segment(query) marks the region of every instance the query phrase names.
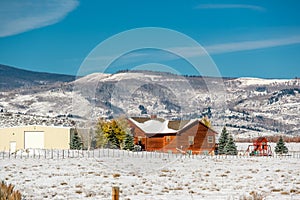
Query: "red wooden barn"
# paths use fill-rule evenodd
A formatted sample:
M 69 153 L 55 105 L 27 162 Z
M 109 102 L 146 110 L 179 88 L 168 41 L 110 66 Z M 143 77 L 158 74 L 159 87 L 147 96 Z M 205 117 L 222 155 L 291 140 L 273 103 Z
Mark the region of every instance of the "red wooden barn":
M 215 147 L 215 139 L 217 133 L 205 125 L 198 119 L 192 120 L 181 120 L 171 121 L 158 118 L 130 118 L 128 119 L 134 138 L 135 144 L 141 145 L 143 150 L 150 151 L 158 151 L 178 153 L 208 154 L 213 152 Z

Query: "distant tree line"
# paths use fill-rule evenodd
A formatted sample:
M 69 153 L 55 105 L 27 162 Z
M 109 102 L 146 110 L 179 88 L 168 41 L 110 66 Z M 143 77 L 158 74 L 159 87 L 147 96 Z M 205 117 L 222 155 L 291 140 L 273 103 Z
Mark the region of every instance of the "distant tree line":
M 269 142 L 276 143 L 279 141 L 280 137 L 282 137 L 284 141 L 288 143 L 293 142 L 297 143 L 300 142 L 300 136 L 281 136 L 278 135 L 274 136 L 265 136 Z M 247 143 L 251 143 L 257 138 L 236 138 L 236 142 Z

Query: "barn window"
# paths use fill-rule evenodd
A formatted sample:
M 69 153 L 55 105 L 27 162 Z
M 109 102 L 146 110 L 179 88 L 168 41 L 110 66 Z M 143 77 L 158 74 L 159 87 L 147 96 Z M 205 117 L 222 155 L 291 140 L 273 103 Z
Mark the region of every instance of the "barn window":
M 189 136 L 188 139 L 189 145 L 193 145 L 194 143 L 194 136 Z
M 213 136 L 208 136 L 207 141 L 208 139 L 208 143 L 213 143 Z

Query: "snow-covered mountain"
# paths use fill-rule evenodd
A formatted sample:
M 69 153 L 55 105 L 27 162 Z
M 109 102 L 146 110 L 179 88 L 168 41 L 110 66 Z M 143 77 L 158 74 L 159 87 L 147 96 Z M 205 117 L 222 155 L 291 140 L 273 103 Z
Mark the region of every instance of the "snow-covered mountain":
M 2 115 L 9 113 L 19 113 L 19 116 L 38 115 L 51 119 L 63 116 L 67 120 L 83 125 L 86 119 L 93 121 L 102 116 L 109 117 L 120 115 L 134 116 L 155 114 L 161 117 L 170 119 L 189 118 L 199 118 L 206 114 L 211 118 L 213 126 L 218 132 L 225 124 L 232 133 L 239 134 L 247 137 L 254 134 L 299 134 L 300 112 L 300 79 L 294 79 L 285 80 L 277 79 L 237 78 L 221 78 L 181 76 L 168 73 L 141 71 L 132 71 L 113 74 L 94 73 L 71 82 L 47 84 L 45 87 L 37 86 L 19 88 L 8 91 L 1 91 L 0 96 L 0 108 L 3 112 Z M 1 117 L 1 126 L 7 126 L 5 117 Z

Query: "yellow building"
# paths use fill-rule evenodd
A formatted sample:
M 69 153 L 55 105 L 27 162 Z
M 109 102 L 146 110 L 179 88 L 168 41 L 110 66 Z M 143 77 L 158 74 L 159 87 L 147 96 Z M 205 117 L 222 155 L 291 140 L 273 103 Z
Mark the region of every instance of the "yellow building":
M 36 148 L 37 149 L 69 149 L 70 140 L 73 129 L 69 127 L 42 126 L 36 125 L 32 125 L 28 126 L 24 126 L 5 128 L 0 128 L 0 151 L 9 151 L 13 152 L 20 149 Z

